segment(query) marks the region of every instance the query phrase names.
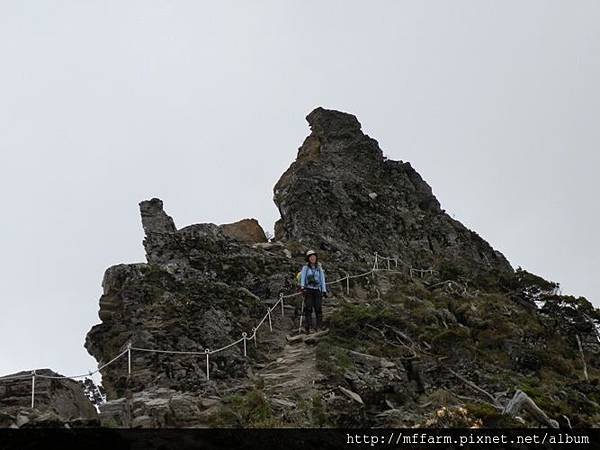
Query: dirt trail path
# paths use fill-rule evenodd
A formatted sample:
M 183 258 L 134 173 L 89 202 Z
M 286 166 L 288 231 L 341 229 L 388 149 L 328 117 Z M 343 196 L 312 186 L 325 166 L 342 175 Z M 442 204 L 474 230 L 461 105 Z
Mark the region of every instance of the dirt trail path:
M 320 382 L 325 378 L 316 367 L 316 345 L 323 336 L 327 334 L 327 329 L 307 335 L 298 332 L 299 324 L 299 317 L 294 317 L 294 310 L 291 305 L 285 309 L 285 318 L 279 316 L 273 326 L 273 333 L 267 329 L 258 335 L 258 345 L 268 356 L 268 362 L 257 365 L 258 369 L 255 373 L 255 380 L 263 382 L 263 392 L 273 408 L 282 416 L 290 416 L 304 402 L 311 402 L 314 397 L 323 393 L 323 388 Z M 324 300 L 323 313 L 323 326 L 327 328 L 327 320 L 344 299 L 331 295 Z

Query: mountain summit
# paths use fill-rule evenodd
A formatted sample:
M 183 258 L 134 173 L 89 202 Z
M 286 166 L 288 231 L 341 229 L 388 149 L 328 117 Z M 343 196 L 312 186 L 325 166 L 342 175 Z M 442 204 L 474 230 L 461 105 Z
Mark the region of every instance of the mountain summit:
M 447 261 L 464 269 L 473 275 L 497 272 L 512 273 L 512 268 L 506 258 L 475 233 L 453 219 L 441 208 L 430 187 L 412 167 L 409 162 L 388 160 L 383 154 L 376 140 L 363 133 L 359 122 L 354 115 L 318 107 L 306 117 L 312 131 L 299 149 L 296 159 L 274 186 L 274 200 L 282 217 L 275 224 L 275 240 L 282 241 L 295 240 L 331 253 L 339 261 L 364 260 L 362 256 L 377 253 L 388 255 L 396 255 L 415 267 L 427 268 Z

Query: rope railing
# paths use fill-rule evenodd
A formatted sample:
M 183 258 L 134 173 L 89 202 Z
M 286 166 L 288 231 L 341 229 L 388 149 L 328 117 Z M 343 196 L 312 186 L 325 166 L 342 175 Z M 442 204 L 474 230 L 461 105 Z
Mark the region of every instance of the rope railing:
M 273 332 L 272 319 L 272 312 L 279 306 L 281 310 L 281 316 L 285 317 L 285 299 L 301 295 L 302 291 L 285 295 L 281 292 L 277 301 L 271 307 L 267 307 L 266 313 L 254 328 L 253 326 L 251 336 L 246 332 L 242 332 L 242 337 L 222 347 L 215 349 L 206 348 L 202 351 L 190 351 L 155 349 L 132 346 L 131 342 L 126 343 L 126 348 L 109 361 L 96 369 L 85 374 L 70 376 L 56 376 L 37 374 L 35 369 L 29 374 L 6 376 L 0 377 L 0 382 L 31 378 L 31 409 L 35 404 L 35 386 L 36 378 L 55 380 L 62 379 L 69 379 L 73 380 L 90 376 L 106 368 L 127 354 L 127 362 L 128 378 L 132 373 L 132 351 L 143 352 L 199 356 L 206 356 L 206 379 L 210 381 L 210 356 L 222 352 L 242 342 L 244 357 L 247 357 L 247 341 L 252 340 L 257 348 L 257 330 L 268 320 L 270 332 Z M 397 258 L 382 257 L 375 252 L 373 267 L 369 271 L 353 275 L 346 272 L 345 276 L 327 283 L 331 285 L 345 281 L 347 295 L 350 291 L 349 280 L 373 274 L 378 271 L 401 272 L 391 269 L 390 262 L 394 261 L 396 269 L 399 261 L 405 263 Z M 408 266 L 412 278 L 412 271 L 426 273 L 433 273 L 433 269 L 415 269 Z M 379 258 L 387 262 L 387 268 L 379 268 Z M 299 331 L 302 323 L 304 303 L 302 301 L 302 308 Z
M 409 273 L 411 278 L 413 277 L 413 273 L 419 274 L 421 278 L 426 274 L 430 274 L 432 275 L 438 272 L 432 268 L 422 269 L 418 269 L 413 267 L 408 263 L 396 256 L 392 257 L 384 257 L 380 256 L 375 253 L 376 256 L 375 261 L 374 268 L 378 268 L 378 260 L 380 259 L 386 261 L 388 271 L 392 270 L 391 269 L 391 262 L 394 262 L 395 269 L 397 269 L 399 263 L 409 269 Z

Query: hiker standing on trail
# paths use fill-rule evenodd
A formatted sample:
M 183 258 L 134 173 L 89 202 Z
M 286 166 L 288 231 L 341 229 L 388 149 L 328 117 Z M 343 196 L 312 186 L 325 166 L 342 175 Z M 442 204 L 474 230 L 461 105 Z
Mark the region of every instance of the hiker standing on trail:
M 327 296 L 327 292 L 325 279 L 325 275 L 320 262 L 318 262 L 318 256 L 315 251 L 309 250 L 306 254 L 307 263 L 303 266 L 300 277 L 300 287 L 304 297 L 304 311 L 305 321 L 304 328 L 306 333 L 311 333 L 312 317 L 312 311 L 315 310 L 316 319 L 315 330 L 318 331 L 321 325 L 322 317 L 322 298 Z

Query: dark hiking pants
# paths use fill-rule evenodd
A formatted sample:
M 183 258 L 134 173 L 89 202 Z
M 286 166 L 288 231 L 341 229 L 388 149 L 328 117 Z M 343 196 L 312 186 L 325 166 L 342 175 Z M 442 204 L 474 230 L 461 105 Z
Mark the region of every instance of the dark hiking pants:
M 304 291 L 304 310 L 305 320 L 304 327 L 307 332 L 312 326 L 312 313 L 314 309 L 316 318 L 316 324 L 315 328 L 320 328 L 322 319 L 322 292 L 318 289 L 314 289 L 306 288 Z

